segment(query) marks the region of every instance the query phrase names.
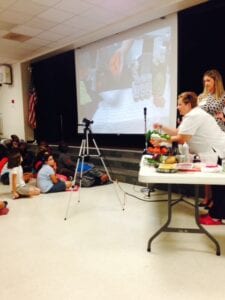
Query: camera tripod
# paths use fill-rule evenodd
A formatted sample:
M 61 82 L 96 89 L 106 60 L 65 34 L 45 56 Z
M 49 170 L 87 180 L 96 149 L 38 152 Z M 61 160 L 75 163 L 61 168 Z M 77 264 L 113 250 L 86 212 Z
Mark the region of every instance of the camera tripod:
M 112 179 L 106 166 L 100 151 L 94 138 L 93 138 L 91 129 L 89 127 L 90 122 L 83 125 L 84 124 L 79 124 L 79 126 L 85 126 L 84 131 L 84 138 L 82 139 L 76 164 L 76 166 L 74 176 L 72 183 L 72 186 L 76 186 L 75 185 L 79 180 L 78 198 L 78 202 L 80 202 L 80 191 L 82 186 L 82 182 L 84 167 L 85 158 L 89 159 L 91 157 L 95 157 L 99 158 L 109 179 L 109 183 L 110 182 L 114 184 L 114 182 Z M 70 205 L 72 192 L 70 195 L 67 206 L 66 213 L 64 220 L 67 220 Z M 93 150 L 91 155 L 90 151 L 89 136 L 91 136 L 91 140 L 93 145 L 92 149 L 94 149 L 97 154 L 93 154 Z M 124 210 L 124 205 L 121 203 L 120 198 L 117 191 L 115 187 L 114 188 L 120 203 Z M 80 172 L 77 171 L 80 166 Z

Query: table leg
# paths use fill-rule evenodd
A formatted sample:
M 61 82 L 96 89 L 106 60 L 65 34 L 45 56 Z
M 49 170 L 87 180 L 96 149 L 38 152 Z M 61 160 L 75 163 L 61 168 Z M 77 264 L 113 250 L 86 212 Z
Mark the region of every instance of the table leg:
M 168 215 L 166 223 L 150 238 L 148 242 L 147 251 L 150 252 L 151 250 L 151 244 L 152 242 L 160 233 L 165 232 L 169 232 L 198 233 L 202 233 L 206 234 L 211 241 L 215 244 L 216 248 L 216 255 L 220 256 L 220 246 L 216 239 L 199 223 L 199 212 L 198 201 L 199 189 L 199 185 L 195 185 L 195 220 L 198 227 L 199 228 L 187 228 L 173 227 L 169 227 L 170 221 L 171 223 L 172 213 L 172 205 L 173 207 L 172 198 L 172 189 L 171 184 L 168 184 Z M 175 204 L 179 202 L 178 200 Z
M 154 239 L 162 232 L 166 231 L 166 228 L 168 228 L 168 224 L 169 225 L 171 221 L 172 211 L 172 191 L 171 193 L 172 189 L 171 184 L 168 184 L 168 217 L 166 223 L 151 237 L 148 242 L 147 251 L 150 252 L 151 250 L 151 244 Z

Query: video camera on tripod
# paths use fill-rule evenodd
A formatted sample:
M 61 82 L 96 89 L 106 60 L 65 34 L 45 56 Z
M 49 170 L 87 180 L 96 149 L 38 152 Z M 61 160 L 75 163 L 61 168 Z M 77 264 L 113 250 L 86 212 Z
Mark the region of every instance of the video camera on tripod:
M 95 122 L 93 120 L 91 121 L 86 118 L 83 118 L 82 122 L 84 123 L 82 124 L 78 124 L 78 126 L 85 126 L 83 127 L 87 128 L 92 124 Z
M 90 127 L 89 129 L 89 125 L 94 123 L 93 119 L 92 121 L 91 121 L 85 118 L 82 119 L 83 124 L 76 124 L 79 126 L 83 126 L 84 128 L 84 135 L 81 144 L 77 160 L 76 165 L 73 181 L 74 186 L 77 181 L 77 177 L 79 172 L 79 184 L 80 188 L 79 191 L 78 202 L 80 202 L 80 190 L 82 186 L 83 170 L 85 159 L 89 159 L 90 157 L 94 157 L 99 158 L 104 168 L 105 172 L 107 175 L 109 182 L 113 182 L 106 166 L 100 151 L 95 140 L 92 136 L 92 133 Z M 91 135 L 91 139 L 92 145 L 93 143 L 92 150 L 96 150 L 96 154 L 92 153 L 91 155 L 89 152 L 89 135 Z M 66 215 L 64 219 L 65 220 L 67 219 L 68 215 L 71 198 L 71 196 L 70 196 L 67 207 L 66 211 Z M 78 168 L 80 165 L 80 169 L 78 173 Z

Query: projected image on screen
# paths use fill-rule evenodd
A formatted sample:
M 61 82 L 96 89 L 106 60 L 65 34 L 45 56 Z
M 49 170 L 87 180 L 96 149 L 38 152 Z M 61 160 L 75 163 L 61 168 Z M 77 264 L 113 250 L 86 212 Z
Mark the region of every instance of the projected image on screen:
M 78 108 L 78 118 L 81 123 L 83 118 L 95 121 L 92 126 L 93 133 L 138 134 L 143 134 L 145 126 L 144 119 L 144 111 L 147 111 L 147 127 L 151 128 L 152 124 L 156 122 L 164 122 L 164 124 L 174 125 L 174 111 L 176 110 L 171 103 L 172 97 L 172 90 L 171 86 L 175 84 L 174 88 L 176 89 L 175 79 L 171 74 L 171 65 L 173 50 L 171 46 L 171 26 L 166 26 L 161 28 L 145 32 L 138 32 L 131 37 L 123 39 L 103 42 L 76 50 L 76 57 Z

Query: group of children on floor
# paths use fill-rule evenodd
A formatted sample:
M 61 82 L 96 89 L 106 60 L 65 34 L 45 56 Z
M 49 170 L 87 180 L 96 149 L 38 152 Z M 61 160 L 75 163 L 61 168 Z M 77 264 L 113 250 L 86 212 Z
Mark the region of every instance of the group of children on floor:
M 0 144 L 0 180 L 3 185 L 10 185 L 13 199 L 17 199 L 21 197 L 28 197 L 41 194 L 39 193 L 52 193 L 65 191 L 71 188 L 73 184 L 76 163 L 73 161 L 68 153 L 68 145 L 62 141 L 58 147 L 59 155 L 56 161 L 53 152 L 50 146 L 44 141 L 40 142 L 38 146 L 38 150 L 36 154 L 28 150 L 28 146 L 26 142 L 20 139 L 15 135 L 11 135 L 11 139 L 2 141 Z M 107 174 L 99 170 L 92 165 L 84 163 L 82 169 L 82 178 L 77 177 L 76 185 L 82 179 L 82 186 L 86 187 L 96 185 L 107 183 L 109 179 Z M 7 214 L 8 210 L 6 201 L 0 201 L 0 214 Z M 78 166 L 77 170 L 78 174 L 81 170 L 81 166 Z

